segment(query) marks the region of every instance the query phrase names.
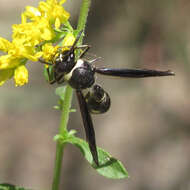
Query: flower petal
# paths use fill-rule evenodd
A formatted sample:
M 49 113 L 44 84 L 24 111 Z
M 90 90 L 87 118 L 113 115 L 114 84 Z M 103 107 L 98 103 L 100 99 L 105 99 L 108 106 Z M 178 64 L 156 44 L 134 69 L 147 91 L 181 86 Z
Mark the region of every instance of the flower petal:
M 17 86 L 21 86 L 27 83 L 28 83 L 28 71 L 24 65 L 20 65 L 22 66 L 17 67 L 14 72 L 14 78 L 16 87 Z
M 9 47 L 11 47 L 11 42 L 10 42 L 7 40 L 1 37 L 0 38 L 0 50 L 4 52 L 8 52 Z

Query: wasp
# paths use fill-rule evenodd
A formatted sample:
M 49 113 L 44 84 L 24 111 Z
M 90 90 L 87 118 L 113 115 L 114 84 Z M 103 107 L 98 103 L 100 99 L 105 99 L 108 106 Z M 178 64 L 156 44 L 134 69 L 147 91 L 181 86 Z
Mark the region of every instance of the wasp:
M 44 64 L 52 65 L 53 79 L 49 84 L 55 84 L 53 83 L 61 84 L 67 82 L 76 92 L 84 127 L 85 128 L 86 138 L 94 161 L 97 166 L 99 166 L 98 154 L 96 144 L 95 133 L 91 116 L 91 114 L 101 114 L 107 112 L 110 107 L 111 103 L 110 96 L 100 85 L 96 84 L 95 77 L 96 74 L 101 74 L 101 75 L 118 77 L 123 78 L 138 78 L 153 77 L 170 76 L 175 74 L 169 70 L 165 71 L 142 69 L 113 68 L 97 67 L 93 64 L 91 64 L 99 59 L 97 58 L 89 61 L 84 58 L 85 54 L 89 51 L 90 47 L 89 45 L 76 46 L 79 40 L 83 31 L 80 31 L 73 45 L 67 50 L 62 51 L 56 54 L 53 59 L 52 63 L 48 63 L 41 59 L 39 61 Z M 83 49 L 78 58 L 76 59 L 75 49 Z

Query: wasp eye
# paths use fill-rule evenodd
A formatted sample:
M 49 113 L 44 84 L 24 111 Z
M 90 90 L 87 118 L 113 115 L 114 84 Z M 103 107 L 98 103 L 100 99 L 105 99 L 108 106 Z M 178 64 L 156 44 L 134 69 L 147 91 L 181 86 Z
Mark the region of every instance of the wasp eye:
M 74 53 L 69 53 L 69 51 L 64 51 L 66 52 L 63 52 L 58 55 L 57 54 L 57 58 L 56 56 L 54 60 L 55 65 L 55 69 L 57 72 L 68 73 L 71 71 L 75 64 L 75 58 Z
M 75 58 L 74 53 L 73 53 L 69 54 L 69 55 L 65 57 L 64 61 L 70 63 L 74 62 L 75 60 Z
M 72 52 L 70 55 L 71 60 L 73 57 L 74 59 L 74 54 Z

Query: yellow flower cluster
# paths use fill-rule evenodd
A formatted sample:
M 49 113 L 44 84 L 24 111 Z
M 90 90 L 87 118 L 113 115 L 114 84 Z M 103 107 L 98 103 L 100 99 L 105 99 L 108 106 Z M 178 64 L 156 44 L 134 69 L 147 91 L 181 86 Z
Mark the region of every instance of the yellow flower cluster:
M 67 33 L 67 34 L 64 38 L 61 44 L 62 44 L 63 47 L 55 46 L 52 45 L 52 43 L 47 43 L 42 46 L 42 50 L 43 54 L 42 55 L 43 59 L 47 62 L 51 62 L 51 61 L 56 54 L 56 53 L 60 52 L 57 50 L 61 48 L 61 51 L 66 51 L 64 50 L 68 49 L 68 46 L 72 46 L 75 40 L 75 38 L 73 34 L 74 33 Z
M 21 86 L 28 82 L 28 72 L 25 66 L 27 60 L 36 61 L 42 56 L 48 59 L 52 54 L 56 52 L 57 47 L 54 48 L 51 44 L 46 44 L 42 47 L 42 51 L 36 48 L 41 42 L 52 40 L 55 36 L 54 28 L 57 29 L 65 22 L 69 19 L 69 13 L 65 11 L 62 5 L 66 0 L 48 0 L 39 2 L 38 8 L 27 6 L 25 11 L 21 14 L 21 24 L 16 24 L 12 26 L 13 30 L 12 38 L 12 42 L 0 37 L 0 51 L 3 51 L 5 54 L 0 57 L 0 86 L 7 80 L 14 77 L 16 87 L 17 86 Z

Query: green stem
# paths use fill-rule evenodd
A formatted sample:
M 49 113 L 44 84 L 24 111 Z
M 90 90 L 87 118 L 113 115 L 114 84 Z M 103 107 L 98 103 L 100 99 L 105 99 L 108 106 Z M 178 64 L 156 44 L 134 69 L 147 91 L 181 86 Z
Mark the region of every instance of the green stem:
M 67 86 L 66 89 L 65 96 L 62 107 L 61 120 L 60 122 L 59 135 L 64 136 L 65 133 L 67 133 L 67 126 L 69 118 L 70 109 L 72 100 L 72 91 L 73 91 L 71 87 L 69 86 Z M 58 140 L 56 146 L 56 157 L 55 162 L 54 175 L 52 187 L 52 190 L 58 190 L 59 188 L 60 180 L 62 161 L 65 144 L 64 144 Z
M 62 107 L 61 119 L 60 123 L 59 134 L 60 135 L 64 137 L 64 134 L 67 133 L 67 125 L 68 123 L 70 110 L 72 99 L 73 89 L 69 86 L 66 87 L 65 97 L 61 107 Z M 59 188 L 61 174 L 62 162 L 65 144 L 61 143 L 58 139 L 56 146 L 56 155 L 55 162 L 54 175 L 53 179 L 52 190 L 58 190 Z M 78 31 L 84 30 L 85 28 L 86 23 L 91 0 L 83 0 L 82 3 L 80 11 L 80 13 L 77 28 Z M 83 36 L 82 36 L 80 41 L 79 44 L 83 44 L 82 43 Z
M 91 0 L 83 0 L 82 3 L 80 10 L 80 13 L 78 21 L 77 30 L 80 31 L 85 29 L 87 18 L 91 2 Z M 82 44 L 83 39 L 83 35 L 80 40 L 79 45 Z

